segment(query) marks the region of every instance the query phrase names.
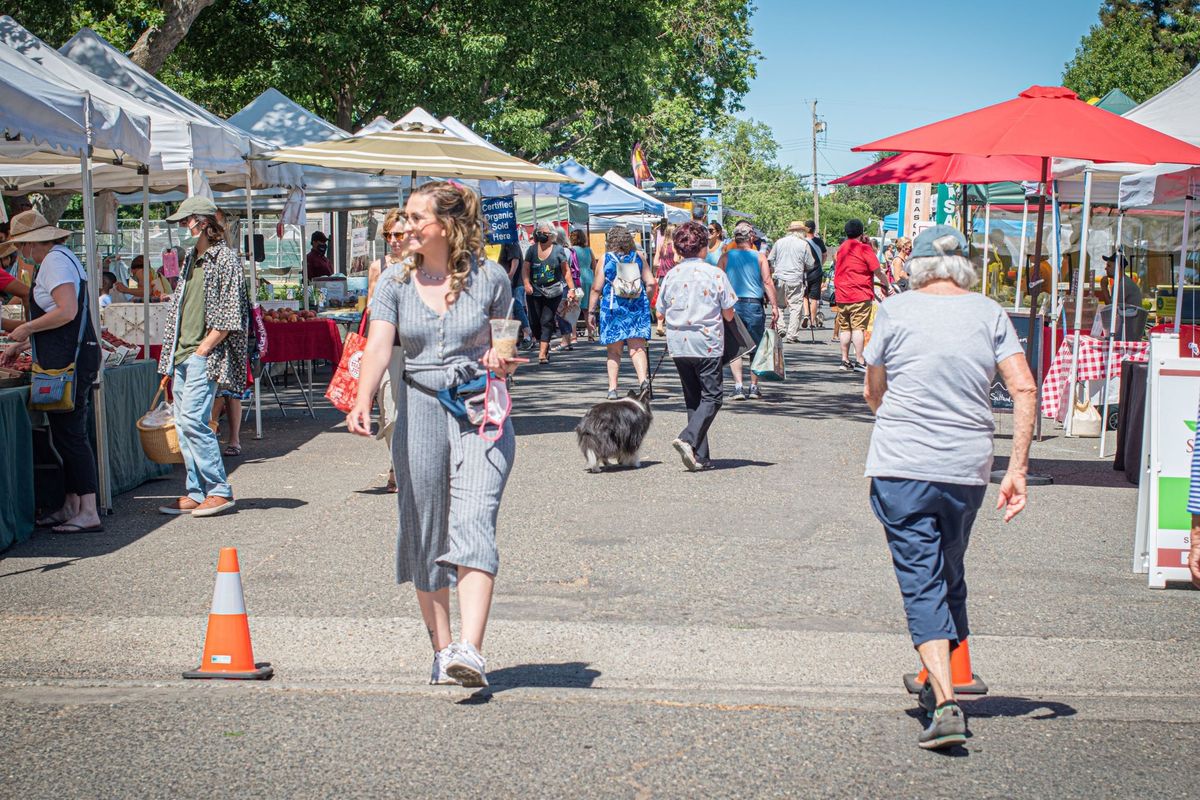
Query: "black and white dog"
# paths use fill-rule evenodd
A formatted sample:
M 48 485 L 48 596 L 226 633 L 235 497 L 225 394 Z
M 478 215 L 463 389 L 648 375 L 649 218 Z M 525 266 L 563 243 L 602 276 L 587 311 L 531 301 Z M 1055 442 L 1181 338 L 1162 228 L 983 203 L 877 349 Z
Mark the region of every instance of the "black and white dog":
M 639 392 L 632 391 L 624 398 L 596 403 L 584 416 L 575 430 L 579 447 L 586 460 L 586 470 L 593 473 L 601 472 L 604 466 L 614 465 L 640 467 L 640 448 L 653 420 L 650 406 L 651 390 L 648 384 L 646 389 Z

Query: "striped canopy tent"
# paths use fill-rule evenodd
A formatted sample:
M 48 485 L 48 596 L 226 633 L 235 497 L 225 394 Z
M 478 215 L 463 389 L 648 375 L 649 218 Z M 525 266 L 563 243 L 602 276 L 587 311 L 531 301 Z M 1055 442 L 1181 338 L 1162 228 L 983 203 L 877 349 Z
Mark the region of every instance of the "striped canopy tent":
M 262 159 L 361 172 L 370 174 L 409 176 L 414 183 L 418 177 L 436 176 L 444 178 L 533 181 L 558 183 L 571 182 L 570 178 L 486 146 L 464 140 L 431 121 L 409 121 L 407 117 L 391 129 L 333 141 L 318 142 L 285 148 L 262 154 Z

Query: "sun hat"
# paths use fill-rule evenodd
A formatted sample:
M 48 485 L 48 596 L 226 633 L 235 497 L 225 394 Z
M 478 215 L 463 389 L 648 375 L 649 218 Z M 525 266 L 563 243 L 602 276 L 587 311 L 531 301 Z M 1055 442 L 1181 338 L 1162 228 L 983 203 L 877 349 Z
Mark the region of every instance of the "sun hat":
M 33 210 L 28 210 L 13 216 L 10 222 L 8 243 L 54 241 L 71 235 L 72 232 L 52 225 L 39 213 Z
M 940 224 L 926 229 L 915 238 L 911 254 L 912 258 L 935 257 L 947 255 L 962 255 L 966 249 L 967 243 L 961 232 L 950 225 Z
M 17 250 L 18 245 L 9 241 L 0 242 L 0 259 L 5 258 L 15 251 Z
M 804 222 L 798 220 L 790 223 L 787 228 L 787 232 L 791 233 L 796 232 L 807 232 L 808 228 Z
M 179 222 L 193 215 L 210 216 L 215 216 L 218 210 L 216 204 L 209 198 L 202 196 L 191 196 L 182 201 L 175 213 L 165 218 L 169 222 Z

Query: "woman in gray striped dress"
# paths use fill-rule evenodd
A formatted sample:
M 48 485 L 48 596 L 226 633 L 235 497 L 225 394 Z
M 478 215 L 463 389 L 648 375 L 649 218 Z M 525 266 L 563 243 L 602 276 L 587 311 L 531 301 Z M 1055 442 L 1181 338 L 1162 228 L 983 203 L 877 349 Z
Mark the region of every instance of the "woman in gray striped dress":
M 361 366 L 357 404 L 347 417 L 348 428 L 358 435 L 371 436 L 371 404 L 398 337 L 406 358 L 402 385 L 398 387 L 392 454 L 398 487 L 399 525 L 397 548 L 397 582 L 413 582 L 434 652 L 431 683 L 457 683 L 468 687 L 487 686 L 486 663 L 481 653 L 497 571 L 496 522 L 501 496 L 513 462 L 515 443 L 510 421 L 505 420 L 501 436 L 492 443 L 478 434 L 476 427 L 450 410 L 437 395 L 492 372 L 502 380 L 524 359 L 501 360 L 491 348 L 489 319 L 508 316 L 512 299 L 509 277 L 499 265 L 484 259 L 481 206 L 475 193 L 456 184 L 439 182 L 422 186 L 409 197 L 403 217 L 407 259 L 389 268 L 379 279 L 370 308 L 368 340 Z M 457 584 L 462 639 L 452 641 L 448 587 Z

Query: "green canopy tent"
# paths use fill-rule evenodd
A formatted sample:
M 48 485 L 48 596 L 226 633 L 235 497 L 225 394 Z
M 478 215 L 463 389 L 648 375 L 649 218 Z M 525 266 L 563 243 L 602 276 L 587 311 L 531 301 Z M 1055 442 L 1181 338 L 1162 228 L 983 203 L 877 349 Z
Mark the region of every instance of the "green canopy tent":
M 588 204 L 563 197 L 549 196 L 536 196 L 536 216 L 534 212 L 534 197 L 525 195 L 516 197 L 517 223 L 523 225 L 531 225 L 538 221 L 561 221 L 565 218 L 572 225 L 588 226 L 590 213 Z

